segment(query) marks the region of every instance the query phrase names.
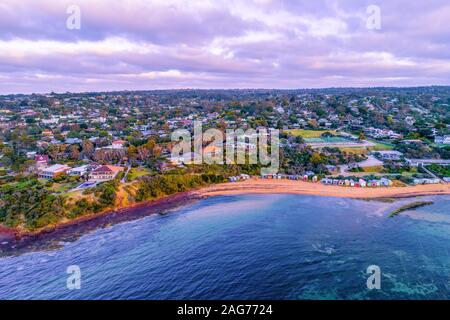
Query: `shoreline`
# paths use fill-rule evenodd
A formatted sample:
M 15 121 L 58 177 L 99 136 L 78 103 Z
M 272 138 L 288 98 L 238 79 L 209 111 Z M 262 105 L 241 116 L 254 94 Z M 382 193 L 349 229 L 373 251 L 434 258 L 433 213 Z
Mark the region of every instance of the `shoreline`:
M 155 200 L 137 203 L 122 208 L 105 210 L 101 212 L 84 216 L 35 231 L 21 231 L 16 229 L 0 226 L 0 256 L 16 255 L 26 252 L 60 247 L 62 242 L 73 241 L 85 234 L 112 225 L 145 217 L 154 214 L 162 214 L 201 199 L 217 196 L 256 194 L 289 194 L 310 195 L 368 200 L 392 198 L 406 198 L 422 196 L 450 195 L 450 186 L 442 184 L 400 187 L 356 188 L 337 186 L 327 186 L 317 183 L 287 180 L 270 180 L 253 178 L 249 180 L 239 182 L 218 184 L 168 196 Z

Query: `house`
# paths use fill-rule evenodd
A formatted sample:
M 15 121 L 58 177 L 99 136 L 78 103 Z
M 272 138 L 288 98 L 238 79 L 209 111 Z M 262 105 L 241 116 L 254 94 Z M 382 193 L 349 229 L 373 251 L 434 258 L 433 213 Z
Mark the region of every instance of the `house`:
M 41 178 L 48 179 L 52 179 L 64 174 L 70 169 L 70 167 L 66 165 L 56 164 L 51 166 L 50 166 L 40 170 L 38 173 L 38 177 Z
M 325 166 L 329 172 L 337 172 L 337 167 L 333 165 L 327 165 Z
M 384 161 L 388 160 L 397 161 L 401 160 L 403 153 L 400 152 L 395 150 L 388 150 L 384 151 L 378 151 L 374 153 L 377 155 Z
M 435 142 L 436 144 L 445 145 L 450 145 L 450 135 L 447 135 L 443 136 L 436 136 L 435 138 Z
M 34 157 L 34 159 L 36 163 L 36 167 L 38 168 L 42 168 L 47 167 L 49 160 L 49 159 L 48 155 L 42 155 L 36 154 Z
M 209 157 L 214 158 L 216 155 L 219 156 L 222 154 L 222 148 L 219 147 L 214 145 L 207 145 L 203 150 L 203 155 Z
M 77 138 L 66 138 L 65 141 L 67 144 L 79 144 L 83 141 L 81 139 Z
M 81 176 L 87 173 L 89 169 L 90 166 L 88 165 L 83 165 L 78 167 L 72 168 L 69 170 L 68 170 L 67 174 L 71 176 Z
M 36 151 L 30 151 L 32 152 L 27 152 L 26 155 L 27 158 L 30 159 L 36 158 L 35 157 L 37 153 Z
M 121 140 L 116 140 L 112 142 L 111 147 L 114 149 L 119 149 L 123 148 L 126 142 L 127 141 Z
M 42 131 L 42 135 L 45 136 L 53 136 L 53 134 L 51 130 L 47 129 L 46 129 Z
M 127 142 L 123 140 L 114 140 L 111 145 L 102 148 L 105 149 L 112 149 L 117 150 L 124 149 L 124 144 Z
M 418 144 L 422 144 L 423 142 L 422 140 L 416 139 L 406 139 L 408 140 L 403 140 L 399 142 L 406 145 Z
M 124 167 L 108 165 L 103 165 L 96 168 L 90 172 L 89 176 L 89 180 L 93 180 L 106 181 L 114 179 L 119 172 L 124 171 Z
M 180 156 L 171 156 L 169 160 L 169 161 L 172 165 L 191 164 L 198 159 L 200 159 L 201 162 L 202 157 L 201 155 L 193 152 L 188 152 L 190 153 L 186 153 Z

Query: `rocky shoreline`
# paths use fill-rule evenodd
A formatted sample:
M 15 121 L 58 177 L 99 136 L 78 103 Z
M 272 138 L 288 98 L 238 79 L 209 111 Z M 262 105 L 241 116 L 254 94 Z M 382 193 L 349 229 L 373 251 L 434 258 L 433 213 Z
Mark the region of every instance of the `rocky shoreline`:
M 192 192 L 184 192 L 168 196 L 160 199 L 136 204 L 125 208 L 114 210 L 110 210 L 95 214 L 82 217 L 34 232 L 20 232 L 14 229 L 3 227 L 0 226 L 0 256 L 4 256 L 17 255 L 32 251 L 55 249 L 62 246 L 62 243 L 67 242 L 75 241 L 83 235 L 100 228 L 104 228 L 112 225 L 145 217 L 154 214 L 163 214 L 178 207 L 194 202 L 202 197 Z

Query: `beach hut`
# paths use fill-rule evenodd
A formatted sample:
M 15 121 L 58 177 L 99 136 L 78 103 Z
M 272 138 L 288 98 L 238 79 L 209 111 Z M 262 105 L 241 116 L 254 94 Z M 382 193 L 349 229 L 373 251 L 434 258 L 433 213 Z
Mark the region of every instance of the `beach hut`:
M 359 185 L 362 187 L 366 187 L 366 183 L 367 184 L 365 180 L 361 179 L 359 179 Z
M 370 181 L 372 182 L 372 187 L 379 187 L 381 184 L 379 180 L 374 180 Z

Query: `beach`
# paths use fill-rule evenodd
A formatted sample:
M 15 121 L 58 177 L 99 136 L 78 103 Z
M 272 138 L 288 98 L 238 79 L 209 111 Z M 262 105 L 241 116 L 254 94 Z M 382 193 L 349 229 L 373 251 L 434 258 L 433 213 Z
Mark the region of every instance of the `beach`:
M 248 180 L 232 183 L 226 183 L 214 185 L 200 190 L 195 193 L 201 196 L 235 195 L 244 194 L 296 194 L 352 198 L 358 199 L 375 198 L 398 198 L 433 195 L 450 195 L 450 185 L 446 184 L 435 184 L 400 187 L 364 187 L 349 187 L 324 185 L 320 183 L 316 183 L 282 179 L 267 179 L 253 178 Z

